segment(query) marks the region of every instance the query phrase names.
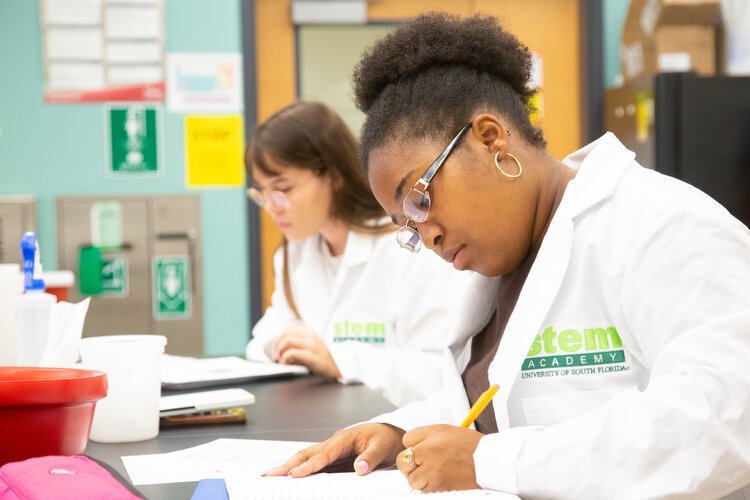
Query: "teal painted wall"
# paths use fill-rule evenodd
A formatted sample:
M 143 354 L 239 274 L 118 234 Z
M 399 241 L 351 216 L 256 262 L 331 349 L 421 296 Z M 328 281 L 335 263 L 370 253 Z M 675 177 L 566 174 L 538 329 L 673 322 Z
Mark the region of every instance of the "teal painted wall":
M 44 104 L 40 41 L 39 0 L 1 0 L 0 5 L 0 194 L 30 194 L 36 196 L 42 261 L 46 269 L 57 269 L 56 254 L 55 198 L 59 196 L 84 195 L 128 195 L 198 193 L 201 199 L 204 300 L 205 353 L 211 355 L 242 353 L 249 336 L 249 302 L 246 197 L 242 188 L 193 190 L 186 188 L 184 162 L 183 115 L 163 112 L 166 173 L 163 178 L 144 180 L 110 180 L 105 177 L 104 158 L 105 145 L 103 106 L 99 104 L 51 105 Z M 240 0 L 166 0 L 166 52 L 242 52 Z
M 602 8 L 603 14 L 603 35 L 604 83 L 606 88 L 617 87 L 618 77 L 621 73 L 620 62 L 620 43 L 624 24 L 630 0 L 603 0 Z

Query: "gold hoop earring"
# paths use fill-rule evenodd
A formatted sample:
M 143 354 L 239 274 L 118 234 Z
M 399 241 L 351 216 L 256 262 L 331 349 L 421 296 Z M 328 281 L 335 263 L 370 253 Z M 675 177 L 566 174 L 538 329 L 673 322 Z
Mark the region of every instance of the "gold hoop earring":
M 499 172 L 500 172 L 507 177 L 511 178 L 515 178 L 519 177 L 522 173 L 522 168 L 521 164 L 517 158 L 510 153 L 506 153 L 516 164 L 518 167 L 518 173 L 514 175 L 509 174 L 502 169 L 499 164 L 498 160 L 498 156 L 500 152 L 498 150 L 494 158 L 495 165 Z

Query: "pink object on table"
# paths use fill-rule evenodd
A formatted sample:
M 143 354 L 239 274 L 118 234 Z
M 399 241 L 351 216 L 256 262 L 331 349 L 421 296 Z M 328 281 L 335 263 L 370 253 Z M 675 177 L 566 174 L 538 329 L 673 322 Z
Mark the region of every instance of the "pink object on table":
M 24 461 L 8 463 L 0 468 L 0 498 L 10 500 L 31 500 L 38 499 L 53 500 L 74 498 L 78 500 L 133 500 L 142 498 L 131 486 L 123 484 L 124 479 L 117 477 L 97 462 L 85 456 L 47 456 L 29 459 Z

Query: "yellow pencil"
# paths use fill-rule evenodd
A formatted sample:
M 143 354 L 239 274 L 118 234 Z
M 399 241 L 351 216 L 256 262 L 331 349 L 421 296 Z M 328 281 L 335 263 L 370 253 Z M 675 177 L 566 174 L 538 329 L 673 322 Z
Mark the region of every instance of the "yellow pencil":
M 467 416 L 461 424 L 461 427 L 468 428 L 476 419 L 490 402 L 497 392 L 500 387 L 496 384 L 492 384 L 477 400 L 470 410 Z

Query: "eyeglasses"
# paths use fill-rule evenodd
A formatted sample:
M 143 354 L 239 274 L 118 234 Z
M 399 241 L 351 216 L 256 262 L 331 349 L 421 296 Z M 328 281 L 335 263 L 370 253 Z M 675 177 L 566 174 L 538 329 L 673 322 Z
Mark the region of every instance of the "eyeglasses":
M 397 241 L 399 245 L 413 253 L 418 252 L 422 245 L 422 239 L 414 224 L 426 222 L 431 206 L 431 198 L 428 189 L 429 185 L 466 130 L 471 127 L 471 122 L 464 126 L 435 160 L 407 194 L 403 202 L 403 212 L 408 221 L 397 231 Z
M 314 178 L 320 176 L 322 170 L 316 169 L 312 175 L 295 186 L 291 188 L 283 190 L 274 190 L 263 193 L 267 189 L 265 186 L 257 187 L 251 187 L 247 189 L 247 194 L 250 199 L 260 207 L 269 209 L 272 206 L 279 210 L 286 210 L 291 208 L 291 202 L 289 196 L 294 192 Z

